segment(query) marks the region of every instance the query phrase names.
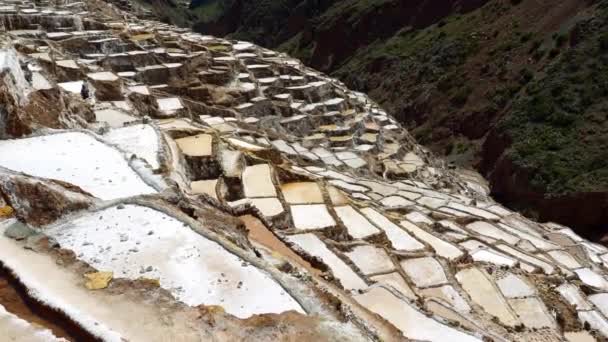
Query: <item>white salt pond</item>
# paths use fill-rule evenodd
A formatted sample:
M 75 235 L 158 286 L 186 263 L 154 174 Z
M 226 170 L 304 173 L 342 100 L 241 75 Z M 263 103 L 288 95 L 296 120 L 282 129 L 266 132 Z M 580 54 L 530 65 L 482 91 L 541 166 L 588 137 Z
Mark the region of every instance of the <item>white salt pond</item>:
M 282 312 L 292 310 L 303 312 L 299 304 L 277 283 L 267 274 L 226 250 L 220 245 L 196 233 L 179 220 L 151 208 L 133 205 L 125 205 L 123 209 L 113 207 L 93 213 L 89 213 L 68 223 L 47 229 L 49 236 L 54 237 L 63 248 L 71 249 L 83 260 L 99 270 L 113 271 L 115 277 L 133 279 L 142 277 L 159 279 L 162 288 L 166 289 L 179 300 L 191 306 L 202 305 L 217 305 L 222 307 L 229 313 L 242 319 L 257 314 Z
M 504 325 L 513 326 L 519 324 L 519 320 L 515 316 L 515 315 L 510 309 L 506 301 L 498 291 L 494 284 L 488 278 L 485 273 L 476 268 L 463 269 L 455 275 L 456 278 L 474 302 L 481 306 L 486 312 L 498 318 Z
M 14 273 L 23 285 L 27 287 L 29 295 L 36 300 L 63 313 L 86 330 L 103 341 L 111 342 L 136 341 L 162 342 L 173 340 L 175 336 L 180 335 L 180 341 L 200 341 L 200 335 L 184 320 L 177 319 L 170 322 L 166 321 L 166 308 L 157 308 L 153 301 L 133 301 L 123 296 L 114 296 L 104 292 L 90 291 L 84 287 L 82 274 L 73 273 L 58 264 L 52 257 L 26 249 L 20 244 L 4 235 L 7 225 L 0 224 L 0 262 Z M 27 339 L 22 342 L 37 342 L 37 339 Z M 0 326 L 4 338 L 6 330 Z M 48 338 L 41 341 L 54 341 Z
M 392 273 L 378 275 L 370 277 L 370 279 L 386 286 L 389 286 L 396 290 L 408 299 L 415 300 L 417 297 L 409 285 L 408 285 L 398 272 L 394 272 Z
M 439 285 L 447 283 L 447 279 L 442 266 L 437 260 L 431 257 L 421 257 L 423 258 L 406 259 L 401 262 L 401 267 L 417 287 L 421 288 Z
M 195 136 L 187 137 L 175 140 L 180 149 L 184 155 L 195 157 L 207 157 L 212 155 L 212 148 L 213 136 L 206 134 L 200 134 Z
M 397 250 L 403 250 L 412 251 L 424 249 L 424 245 L 409 234 L 402 228 L 401 228 L 392 222 L 387 218 L 378 212 L 371 208 L 365 208 L 361 210 L 365 216 L 385 232 L 393 247 Z
M 77 131 L 23 139 L 0 141 L 0 166 L 16 171 L 39 177 L 55 179 L 74 184 L 95 196 L 104 200 L 128 197 L 144 194 L 156 193 L 155 189 L 146 184 L 136 172 L 129 165 L 121 152 L 99 141 L 89 135 Z
M 212 180 L 204 180 L 191 182 L 190 186 L 192 193 L 197 194 L 207 194 L 217 200 L 218 200 L 216 188 L 217 188 L 218 180 L 214 179 Z
M 374 287 L 367 292 L 354 297 L 360 304 L 381 316 L 391 323 L 396 327 L 409 339 L 434 342 L 455 341 L 464 342 L 481 341 L 480 339 L 440 323 L 415 309 L 407 302 L 399 298 L 383 287 Z
M 272 179 L 271 167 L 267 164 L 259 164 L 257 165 L 246 167 L 243 173 L 243 182 L 244 192 L 246 197 L 275 197 L 277 194 Z
M 127 114 L 120 110 L 112 108 L 104 109 L 95 111 L 96 120 L 100 122 L 104 122 L 108 124 L 111 128 L 117 128 L 122 127 L 125 123 L 132 122 L 138 119 L 132 116 Z
M 460 294 L 455 290 L 453 286 L 449 285 L 444 285 L 444 286 L 429 288 L 421 290 L 421 294 L 426 297 L 434 298 L 438 298 L 448 303 L 456 310 L 460 312 L 465 313 L 470 312 L 470 306 Z
M 353 238 L 357 239 L 361 239 L 375 234 L 380 233 L 380 230 L 372 224 L 362 215 L 358 212 L 351 206 L 342 206 L 334 208 L 335 212 L 346 227 L 348 232 Z
M 253 206 L 257 208 L 265 217 L 270 218 L 285 212 L 282 203 L 278 199 L 273 197 L 274 198 L 247 198 L 232 202 L 227 203 L 233 207 L 244 204 L 248 203 Z
M 437 253 L 437 254 L 450 260 L 453 260 L 458 258 L 464 254 L 462 251 L 452 244 L 433 235 L 408 221 L 405 220 L 400 222 L 400 225 L 405 228 L 417 238 L 429 244 Z
M 507 300 L 520 319 L 525 326 L 531 328 L 555 327 L 556 323 L 555 322 L 548 312 L 544 304 L 538 299 L 534 297 L 527 298 L 520 298 Z
M 339 258 L 331 251 L 327 247 L 316 235 L 310 233 L 287 236 L 287 240 L 291 242 L 308 254 L 319 258 L 327 265 L 334 275 L 341 283 L 344 288 L 348 290 L 358 290 L 365 289 L 367 285 L 346 263 Z
M 350 260 L 360 269 L 363 274 L 367 275 L 377 273 L 385 273 L 394 270 L 394 266 L 388 254 L 382 249 L 368 245 L 354 247 L 352 251 L 345 253 Z
M 322 229 L 335 226 L 335 221 L 328 211 L 326 206 L 322 204 L 316 204 L 314 205 L 294 205 L 290 206 L 291 212 L 295 227 L 301 230 L 307 230 Z
M 157 169 L 160 167 L 159 158 L 160 147 L 159 140 L 160 139 L 155 129 L 149 125 L 134 125 L 110 130 L 107 134 L 103 137 L 110 142 L 117 145 L 124 150 L 135 155 L 140 158 L 145 160 L 153 169 Z
M 289 204 L 296 204 L 319 203 L 323 203 L 323 196 L 317 184 L 313 182 L 298 182 L 294 183 L 283 184 L 281 187 L 282 192 L 285 199 Z
M 173 114 L 179 110 L 184 108 L 182 104 L 180 99 L 175 97 L 176 98 L 167 98 L 157 99 L 157 102 L 159 110 L 164 112 L 168 114 Z
M 506 276 L 500 279 L 496 282 L 499 288 L 505 297 L 510 298 L 519 298 L 532 296 L 535 294 L 535 290 L 527 283 L 518 276 L 511 273 L 508 273 Z
M 80 94 L 84 83 L 83 81 L 74 81 L 70 82 L 58 83 L 58 86 L 65 90 L 65 91 L 70 92 L 76 94 Z

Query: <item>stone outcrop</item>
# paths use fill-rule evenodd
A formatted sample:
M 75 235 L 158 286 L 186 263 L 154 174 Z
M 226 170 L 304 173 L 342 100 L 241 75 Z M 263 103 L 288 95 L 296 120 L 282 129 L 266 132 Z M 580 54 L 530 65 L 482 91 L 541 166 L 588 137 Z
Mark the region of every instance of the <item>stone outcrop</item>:
M 17 217 L 24 222 L 33 226 L 43 226 L 54 222 L 54 221 L 71 212 L 85 209 L 90 207 L 93 203 L 91 196 L 78 187 L 71 184 L 59 181 L 38 179 L 27 176 L 2 172 L 0 175 L 0 194 L 5 200 L 14 210 Z
M 11 137 L 22 137 L 33 133 L 35 129 L 44 128 L 72 128 L 84 126 L 95 119 L 93 111 L 81 100 L 72 96 L 62 94 L 59 89 L 44 89 L 32 91 L 29 96 L 25 105 L 19 106 L 16 94 L 20 94 L 21 90 L 15 89 L 11 74 L 4 71 L 0 76 L 0 115 L 3 119 L 0 125 L 0 137 L 6 138 Z

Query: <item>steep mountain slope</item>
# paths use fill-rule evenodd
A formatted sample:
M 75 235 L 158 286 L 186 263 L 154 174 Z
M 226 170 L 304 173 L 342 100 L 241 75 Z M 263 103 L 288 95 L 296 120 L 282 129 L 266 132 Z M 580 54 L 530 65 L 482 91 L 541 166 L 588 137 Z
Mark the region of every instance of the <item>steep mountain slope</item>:
M 476 167 L 487 176 L 497 197 L 537 218 L 557 221 L 578 227 L 582 232 L 598 239 L 606 230 L 607 194 L 605 152 L 608 148 L 606 137 L 605 79 L 600 71 L 605 67 L 605 51 L 599 48 L 605 38 L 606 1 L 568 0 L 564 1 L 546 0 L 530 1 L 508 0 L 472 1 L 438 0 L 408 2 L 387 0 L 303 1 L 266 1 L 259 5 L 257 1 L 235 0 L 218 7 L 210 0 L 191 5 L 203 12 L 208 8 L 215 8 L 214 15 L 200 20 L 194 27 L 200 31 L 247 39 L 288 52 L 317 68 L 332 74 L 356 89 L 367 92 L 413 132 L 418 141 L 457 164 Z M 553 210 L 555 203 L 570 210 Z

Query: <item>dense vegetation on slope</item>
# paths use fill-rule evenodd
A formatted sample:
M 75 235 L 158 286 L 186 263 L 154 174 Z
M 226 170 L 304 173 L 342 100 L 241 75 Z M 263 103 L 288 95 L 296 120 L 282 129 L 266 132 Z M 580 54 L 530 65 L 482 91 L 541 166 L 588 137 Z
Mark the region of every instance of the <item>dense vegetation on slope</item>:
M 229 0 L 193 0 L 191 4 L 192 11 L 198 16 L 199 20 L 194 24 L 194 28 L 199 31 L 215 35 L 230 35 L 236 38 L 249 41 L 253 41 L 263 46 L 270 47 L 276 47 L 300 32 L 308 25 L 308 21 L 322 13 L 337 0 L 259 0 L 255 1 Z
M 196 15 L 194 28 L 202 32 L 254 41 L 262 45 L 286 51 L 316 68 L 332 74 L 352 87 L 369 93 L 412 131 L 419 141 L 457 164 L 475 166 L 491 180 L 495 194 L 506 202 L 543 219 L 556 220 L 590 230 L 605 226 L 608 219 L 608 126 L 606 50 L 608 30 L 606 0 L 440 0 L 418 1 L 380 0 L 229 0 L 195 0 L 190 7 Z
M 490 177 L 496 193 L 517 208 L 532 208 L 540 218 L 557 220 L 586 229 L 590 236 L 605 236 L 608 225 L 608 0 L 597 3 L 592 14 L 577 21 L 567 33 L 556 38 L 556 47 L 547 53 L 555 59 L 537 74 L 515 98 L 485 142 L 482 166 Z M 556 53 L 556 48 L 561 48 L 564 52 Z
M 570 39 L 572 47 L 565 52 L 535 80 L 529 84 L 515 102 L 513 107 L 500 123 L 498 130 L 509 135 L 513 143 L 509 153 L 515 162 L 524 167 L 534 169 L 535 173 L 531 181 L 534 186 L 545 187 L 548 193 L 559 193 L 579 191 L 608 191 L 608 9 L 605 4 L 596 17 L 578 23 L 572 31 Z

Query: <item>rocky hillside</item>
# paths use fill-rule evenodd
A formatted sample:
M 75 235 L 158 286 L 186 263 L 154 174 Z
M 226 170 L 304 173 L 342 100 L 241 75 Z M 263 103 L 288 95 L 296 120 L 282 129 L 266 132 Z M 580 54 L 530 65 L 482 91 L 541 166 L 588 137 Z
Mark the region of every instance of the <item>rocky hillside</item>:
M 198 12 L 213 13 L 194 24 L 196 30 L 247 39 L 288 52 L 321 70 L 331 73 L 353 88 L 367 92 L 408 128 L 420 142 L 457 164 L 478 168 L 490 181 L 494 194 L 503 202 L 541 220 L 553 220 L 574 226 L 588 236 L 599 240 L 608 230 L 608 166 L 606 162 L 608 115 L 606 108 L 607 26 L 608 2 L 585 0 L 495 0 L 401 1 L 379 0 L 310 1 L 258 1 L 236 0 L 227 2 L 208 0 L 191 4 Z

